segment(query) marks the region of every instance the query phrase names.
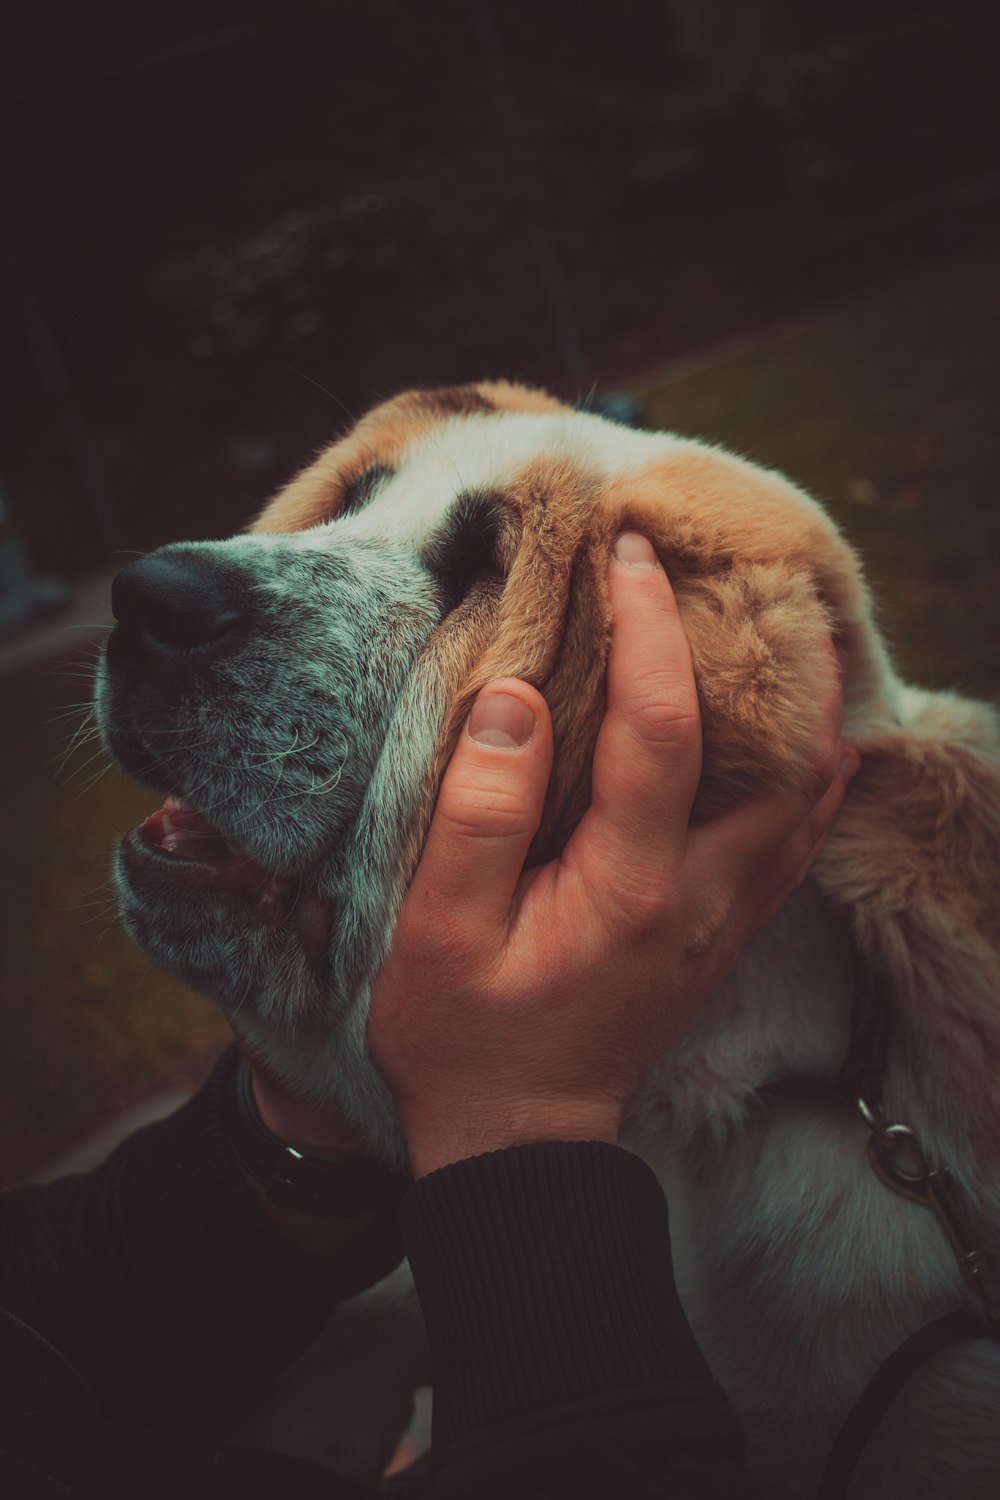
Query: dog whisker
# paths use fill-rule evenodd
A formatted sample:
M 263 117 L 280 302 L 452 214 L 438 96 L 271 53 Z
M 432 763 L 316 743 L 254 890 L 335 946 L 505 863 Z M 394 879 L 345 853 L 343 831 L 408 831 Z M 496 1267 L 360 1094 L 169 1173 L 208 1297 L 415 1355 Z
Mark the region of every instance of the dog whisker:
M 113 763 L 109 762 L 87 781 L 79 790 L 73 800 L 76 800 L 92 791 L 97 784 L 111 771 L 114 769 Z
M 104 769 L 112 769 L 112 763 L 108 760 L 106 748 L 101 741 L 96 750 L 79 765 L 71 768 L 67 774 L 67 780 L 72 781 L 81 775 L 98 760 L 106 760 L 107 764 Z M 65 771 L 65 761 L 63 769 Z

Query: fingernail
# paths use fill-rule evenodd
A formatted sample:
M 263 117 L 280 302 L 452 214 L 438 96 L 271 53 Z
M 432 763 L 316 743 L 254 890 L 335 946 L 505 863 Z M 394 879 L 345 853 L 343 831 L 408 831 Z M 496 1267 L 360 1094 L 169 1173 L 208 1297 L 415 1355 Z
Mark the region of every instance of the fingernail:
M 530 740 L 535 724 L 535 714 L 522 700 L 510 694 L 486 691 L 481 693 L 473 705 L 468 722 L 468 735 L 477 743 L 498 748 L 520 748 Z
M 613 552 L 617 561 L 627 566 L 634 567 L 656 568 L 658 564 L 655 552 L 649 540 L 640 533 L 632 531 L 624 531 L 617 536 L 613 545 Z
M 857 774 L 861 764 L 861 756 L 855 748 L 849 748 L 843 751 L 841 763 L 843 779 L 848 782 Z

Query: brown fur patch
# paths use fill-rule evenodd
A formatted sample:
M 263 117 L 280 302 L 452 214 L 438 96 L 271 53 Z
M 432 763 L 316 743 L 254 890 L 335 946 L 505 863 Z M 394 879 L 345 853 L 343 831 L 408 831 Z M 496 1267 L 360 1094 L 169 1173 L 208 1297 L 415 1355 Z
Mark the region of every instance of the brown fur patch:
M 341 508 L 355 478 L 373 467 L 396 468 L 404 448 L 443 422 L 463 413 L 493 411 L 494 403 L 474 385 L 407 392 L 368 411 L 344 437 L 329 446 L 272 499 L 250 530 L 267 532 L 291 532 L 311 527 L 335 516 Z
M 869 700 L 879 697 L 881 657 L 872 656 L 871 633 L 862 630 L 871 609 L 857 560 L 830 520 L 781 477 L 719 451 L 686 444 L 638 472 L 613 478 L 603 497 L 606 533 L 633 526 L 650 536 L 670 578 L 692 652 L 702 712 L 705 756 L 697 810 L 703 816 L 745 799 L 749 792 L 793 781 L 808 760 L 832 667 L 827 638 L 832 627 L 844 636 Z
M 994 1161 L 1000 1152 L 1000 923 L 995 896 L 1000 884 L 1000 767 L 995 715 L 983 705 L 961 704 L 960 725 L 949 711 L 949 700 L 928 697 L 928 710 L 914 728 L 861 741 L 863 764 L 815 872 L 822 887 L 849 912 L 858 943 L 890 980 L 893 1007 L 907 1043 L 918 1055 L 907 1070 L 940 1119 L 970 1119 L 983 1128 L 982 1151 Z M 991 737 L 994 755 L 987 761 L 979 751 Z
M 496 405 L 482 393 L 481 389 L 473 385 L 464 385 L 411 391 L 403 399 L 414 407 L 424 410 L 429 414 L 446 419 L 454 416 L 475 413 L 487 413 L 496 410 Z
M 497 410 L 533 414 L 554 414 L 568 412 L 571 408 L 542 390 L 517 384 L 505 380 L 477 382 L 476 390 Z

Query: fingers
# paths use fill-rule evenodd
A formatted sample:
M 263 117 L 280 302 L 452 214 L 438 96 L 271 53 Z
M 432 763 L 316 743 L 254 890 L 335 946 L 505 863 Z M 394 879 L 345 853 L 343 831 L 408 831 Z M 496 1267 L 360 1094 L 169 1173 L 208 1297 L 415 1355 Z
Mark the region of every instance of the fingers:
M 543 697 L 530 686 L 516 679 L 502 679 L 485 687 L 477 698 L 443 778 L 426 845 L 406 903 L 409 919 L 446 921 L 452 931 L 457 914 L 471 937 L 503 936 L 518 880 L 541 818 L 552 762 L 551 720 Z
M 803 865 L 806 870 L 820 848 L 849 781 L 861 763 L 856 751 L 841 747 L 843 657 L 830 636 L 825 636 L 824 647 L 829 663 L 823 707 L 808 757 L 797 786 L 783 790 L 693 830 L 696 858 L 723 860 L 719 867 L 730 871 L 734 882 L 755 878 L 758 867 L 769 866 L 779 884 Z
M 822 714 L 799 786 L 787 789 L 691 830 L 684 881 L 717 892 L 716 909 L 726 915 L 717 935 L 738 946 L 771 922 L 804 879 L 823 845 L 848 784 L 861 765 L 857 751 L 841 748 L 842 682 L 847 657 L 828 636 L 829 674 Z
M 630 531 L 619 536 L 608 570 L 613 619 L 607 678 L 607 711 L 596 745 L 592 777 L 592 804 L 576 835 L 574 855 L 598 858 L 607 870 L 628 870 L 630 882 L 661 887 L 665 868 L 677 869 L 683 856 L 688 822 L 701 771 L 701 729 L 699 708 L 690 652 L 670 583 L 648 540 Z
M 816 806 L 811 817 L 803 827 L 799 837 L 790 841 L 784 853 L 786 857 L 777 859 L 769 868 L 767 880 L 758 886 L 749 901 L 744 890 L 743 910 L 738 914 L 747 940 L 773 921 L 789 899 L 805 880 L 813 863 L 821 851 L 837 811 L 842 803 L 847 785 L 860 766 L 860 758 L 852 751 L 844 760 L 842 772 L 834 782 L 826 795 Z M 796 857 L 811 834 L 815 836 L 804 858 L 795 865 Z
M 773 919 L 789 897 L 801 884 L 822 847 L 850 782 L 860 766 L 860 758 L 854 749 L 843 751 L 835 776 L 812 806 L 804 806 L 800 794 L 786 790 L 692 829 L 684 877 L 693 889 L 719 889 L 721 877 L 731 894 L 719 907 L 728 909 L 732 940 L 740 944 Z

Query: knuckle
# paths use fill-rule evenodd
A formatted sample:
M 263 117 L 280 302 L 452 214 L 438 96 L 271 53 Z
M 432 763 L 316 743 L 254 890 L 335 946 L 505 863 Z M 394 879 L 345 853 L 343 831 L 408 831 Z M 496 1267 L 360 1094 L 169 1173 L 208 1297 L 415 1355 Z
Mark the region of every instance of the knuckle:
M 512 837 L 533 831 L 535 819 L 532 809 L 527 807 L 518 789 L 494 782 L 486 783 L 461 782 L 451 787 L 446 798 L 439 801 L 435 817 L 445 833 L 461 839 Z
M 653 893 L 633 894 L 625 900 L 619 899 L 619 906 L 623 913 L 624 923 L 633 941 L 641 942 L 643 939 L 656 937 L 664 928 L 668 919 L 668 905 Z
M 629 714 L 636 732 L 645 742 L 657 746 L 690 749 L 700 742 L 701 727 L 697 701 L 694 695 L 680 690 L 675 682 L 663 683 L 655 679 L 644 684 L 636 694 Z
M 624 883 L 619 881 L 607 892 L 610 908 L 610 920 L 618 939 L 640 944 L 646 939 L 657 939 L 671 926 L 676 907 L 676 894 L 671 887 L 659 888 L 653 884 Z

